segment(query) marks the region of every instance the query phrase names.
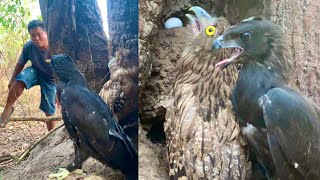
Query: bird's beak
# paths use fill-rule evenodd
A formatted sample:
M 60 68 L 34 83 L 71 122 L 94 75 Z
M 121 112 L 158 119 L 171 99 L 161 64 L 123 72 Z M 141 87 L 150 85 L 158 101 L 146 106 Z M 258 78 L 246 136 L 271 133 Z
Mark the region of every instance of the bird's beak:
M 108 63 L 108 68 L 110 68 L 112 64 L 116 62 L 116 57 L 115 57 L 111 59 L 110 59 Z
M 200 31 L 200 27 L 199 23 L 197 19 L 194 15 L 189 14 L 185 14 L 185 15 L 190 23 L 192 28 L 193 33 L 195 33 L 195 34 L 199 32 Z
M 192 26 L 197 26 L 196 21 L 196 17 L 191 14 L 185 14 L 185 15 Z
M 45 62 L 49 64 L 50 62 L 51 64 L 51 59 L 46 59 Z
M 212 45 L 212 49 L 232 48 L 233 48 L 233 52 L 231 57 L 228 58 L 221 61 L 214 66 L 217 67 L 221 67 L 222 69 L 225 68 L 232 63 L 236 62 L 238 59 L 238 58 L 243 51 L 243 47 L 242 49 L 236 42 L 231 40 L 226 41 L 225 42 L 223 34 L 213 41 Z
M 212 19 L 212 18 L 205 10 L 198 6 L 192 6 L 188 11 L 192 12 L 194 13 L 196 17 L 199 21 L 201 25 L 205 25 L 208 21 Z
M 219 49 L 223 48 L 222 45 L 223 39 L 223 35 L 220 36 L 214 40 L 212 45 L 212 49 Z

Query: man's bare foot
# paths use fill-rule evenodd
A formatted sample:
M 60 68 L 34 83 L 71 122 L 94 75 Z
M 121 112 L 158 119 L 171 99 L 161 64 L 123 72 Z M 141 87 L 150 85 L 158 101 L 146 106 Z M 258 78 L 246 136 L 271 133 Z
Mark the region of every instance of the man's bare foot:
M 1 128 L 5 127 L 7 123 L 8 123 L 10 118 L 14 111 L 14 109 L 12 106 L 11 111 L 3 111 L 2 115 L 1 113 L 0 122 L 0 127 L 3 127 Z

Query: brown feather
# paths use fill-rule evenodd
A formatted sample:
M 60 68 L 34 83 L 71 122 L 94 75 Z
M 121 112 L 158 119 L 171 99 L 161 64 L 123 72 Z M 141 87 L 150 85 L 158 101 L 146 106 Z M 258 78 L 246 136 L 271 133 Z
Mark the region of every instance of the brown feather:
M 127 133 L 127 128 L 134 128 L 133 132 L 127 134 L 134 140 L 135 145 L 137 144 L 138 118 L 138 72 L 137 57 L 130 50 L 124 49 L 120 49 L 116 54 L 116 59 L 114 63 L 110 67 L 110 78 L 101 91 L 99 95 L 104 99 L 111 109 L 119 124 L 124 128 Z
M 240 133 L 240 129 L 232 109 L 232 104 L 230 98 L 234 84 L 237 79 L 238 71 L 235 65 L 231 65 L 223 70 L 216 69 L 214 64 L 229 56 L 230 50 L 227 49 L 215 51 L 211 50 L 212 37 L 205 36 L 204 33 L 199 33 L 184 51 L 181 58 L 176 64 L 177 73 L 173 88 L 174 104 L 166 113 L 165 131 L 167 139 L 168 155 L 170 167 L 169 173 L 171 179 L 243 179 L 248 178 L 249 164 L 246 159 L 245 144 Z M 224 29 L 229 28 L 229 23 L 223 18 L 218 18 L 215 24 L 218 32 L 215 36 L 223 33 Z

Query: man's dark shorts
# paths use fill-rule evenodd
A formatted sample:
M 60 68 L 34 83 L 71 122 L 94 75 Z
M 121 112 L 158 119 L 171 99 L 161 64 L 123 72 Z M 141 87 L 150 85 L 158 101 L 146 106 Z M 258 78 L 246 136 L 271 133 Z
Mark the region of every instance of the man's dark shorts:
M 56 87 L 55 85 L 42 79 L 32 67 L 27 68 L 17 75 L 16 80 L 17 81 L 21 81 L 25 83 L 26 87 L 26 89 L 30 89 L 32 87 L 36 85 L 40 85 L 41 89 L 41 98 L 40 109 L 44 112 L 51 115 L 55 113 Z

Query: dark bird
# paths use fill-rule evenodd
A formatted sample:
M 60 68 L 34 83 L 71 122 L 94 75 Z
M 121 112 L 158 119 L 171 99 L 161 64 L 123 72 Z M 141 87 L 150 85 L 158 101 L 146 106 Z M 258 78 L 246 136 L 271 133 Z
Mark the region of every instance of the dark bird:
M 320 179 L 320 114 L 320 109 L 315 103 L 299 92 L 294 82 L 292 69 L 289 62 L 290 55 L 283 31 L 278 26 L 263 18 L 259 17 L 255 17 L 245 20 L 231 28 L 213 42 L 213 49 L 228 48 L 234 48 L 235 55 L 218 63 L 217 66 L 226 67 L 233 62 L 237 62 L 243 64 L 242 68 L 235 86 L 233 94 L 233 105 L 236 112 L 236 115 L 240 117 L 243 133 L 247 140 L 259 163 L 268 179 L 278 178 L 283 179 Z
M 84 77 L 76 67 L 72 60 L 69 56 L 60 54 L 52 57 L 51 65 L 59 80 L 58 85 L 59 90 L 58 95 L 61 105 L 61 111 L 64 124 L 70 136 L 74 143 L 75 153 L 75 158 L 73 162 L 68 165 L 66 169 L 70 172 L 78 168 L 81 168 L 82 163 L 90 156 L 98 160 L 102 163 L 116 169 L 118 169 L 125 174 L 128 179 L 137 179 L 138 169 L 138 157 L 137 152 L 130 139 L 124 132 L 122 128 L 117 122 L 109 108 L 102 98 L 88 88 L 86 79 Z
M 118 122 L 123 128 L 126 134 L 131 138 L 137 148 L 138 134 L 138 71 L 138 58 L 134 53 L 127 49 L 121 49 L 116 52 L 116 57 L 115 57 L 109 61 L 110 78 L 103 88 L 99 94 L 105 101 L 109 106 L 114 115 L 118 121 Z
M 165 126 L 165 130 L 169 163 L 169 171 L 170 179 L 248 179 L 250 166 L 246 159 L 246 155 L 245 144 L 241 136 L 239 124 L 236 121 L 232 108 L 230 96 L 237 77 L 238 71 L 235 65 L 230 66 L 222 71 L 215 69 L 215 64 L 225 58 L 230 54 L 230 50 L 226 49 L 212 51 L 211 46 L 213 38 L 222 34 L 229 26 L 228 21 L 224 18 L 211 17 L 206 11 L 199 7 L 194 6 L 189 9 L 196 15 L 187 14 L 194 32 L 186 37 L 190 38 L 190 42 L 185 49 L 176 66 L 177 73 L 174 81 L 173 90 L 174 101 L 171 107 L 167 110 Z

